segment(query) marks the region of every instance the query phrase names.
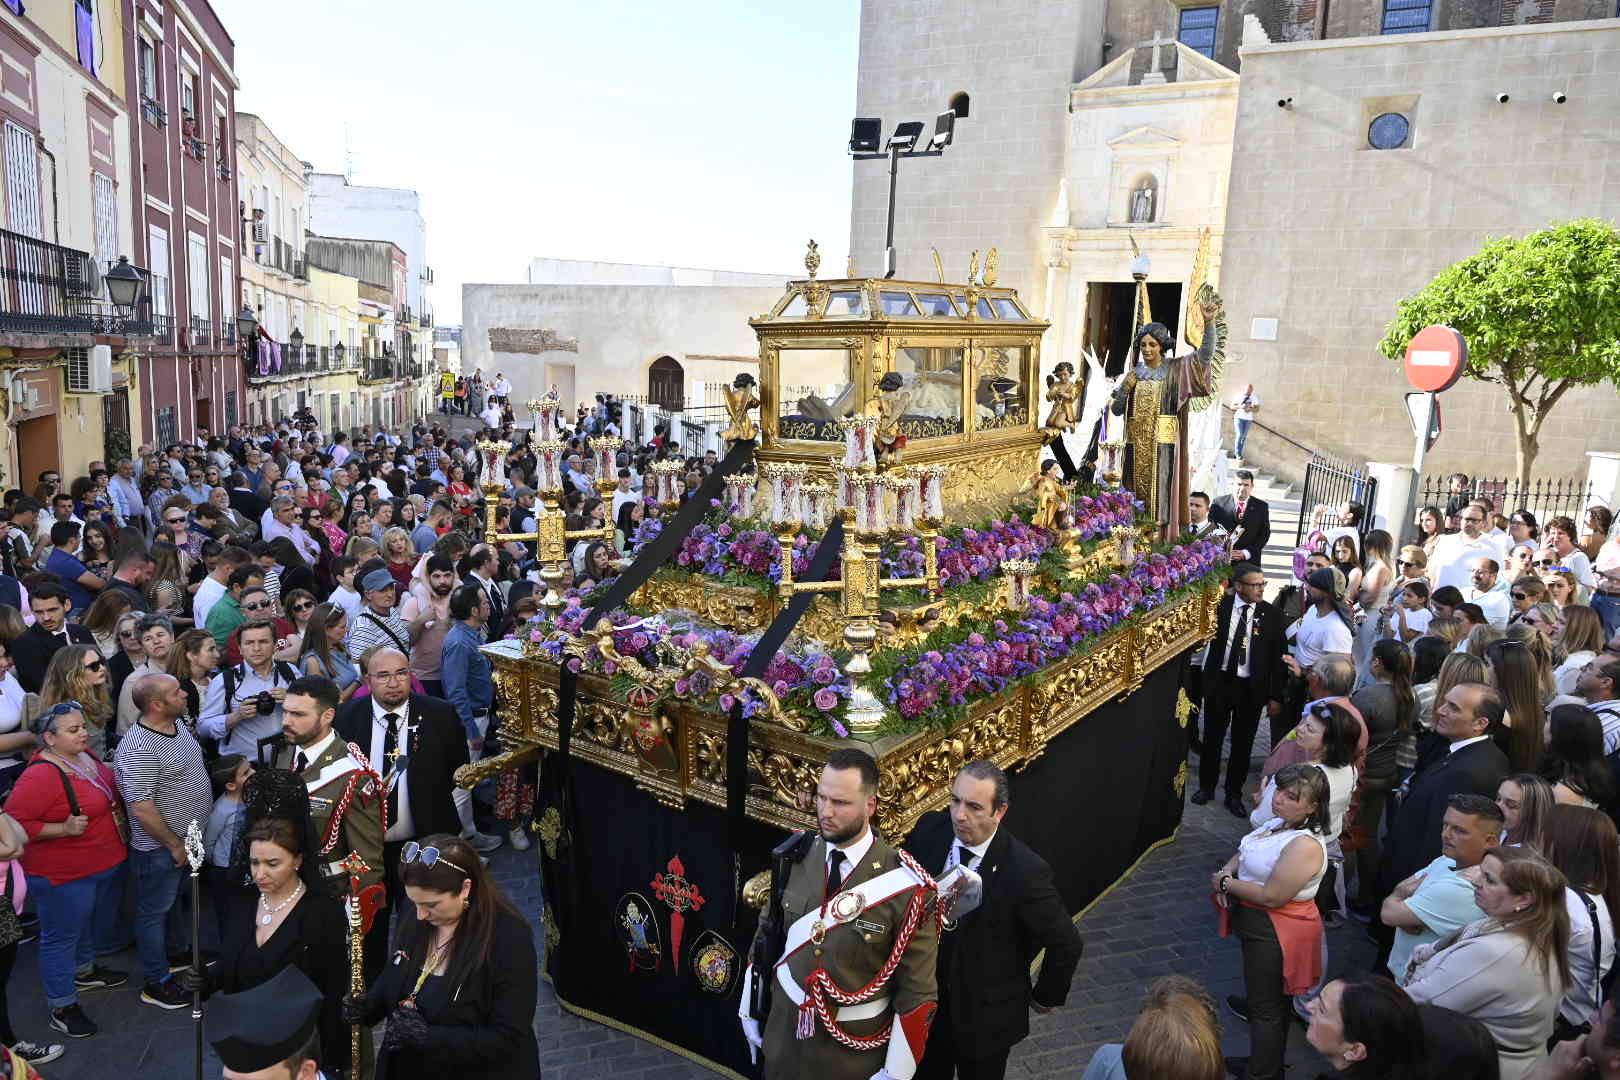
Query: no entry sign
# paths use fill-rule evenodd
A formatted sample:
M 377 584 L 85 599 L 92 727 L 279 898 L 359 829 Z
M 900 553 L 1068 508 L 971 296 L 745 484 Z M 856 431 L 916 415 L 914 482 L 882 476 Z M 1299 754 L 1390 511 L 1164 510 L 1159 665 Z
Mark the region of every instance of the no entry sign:
M 1460 377 L 1467 363 L 1467 344 L 1460 332 L 1448 326 L 1431 325 L 1418 332 L 1411 340 L 1405 353 L 1404 370 L 1411 385 L 1417 390 L 1425 392 L 1439 392 L 1449 389 Z

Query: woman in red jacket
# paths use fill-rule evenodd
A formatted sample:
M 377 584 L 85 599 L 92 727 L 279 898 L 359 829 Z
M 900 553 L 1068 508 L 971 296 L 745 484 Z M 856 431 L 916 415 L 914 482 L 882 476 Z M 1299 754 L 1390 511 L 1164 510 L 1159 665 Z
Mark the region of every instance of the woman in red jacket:
M 120 913 L 127 847 L 121 831 L 123 808 L 113 771 L 88 750 L 89 735 L 81 704 L 71 700 L 51 707 L 30 724 L 43 747 L 20 775 L 6 803 L 6 811 L 23 826 L 29 841 L 22 859 L 29 890 L 35 895 L 40 923 L 39 966 L 53 1028 L 73 1038 L 89 1037 L 98 1031 L 78 1003 L 78 991 L 124 986 L 129 976 L 95 964 L 95 955 L 116 948 L 113 931 Z

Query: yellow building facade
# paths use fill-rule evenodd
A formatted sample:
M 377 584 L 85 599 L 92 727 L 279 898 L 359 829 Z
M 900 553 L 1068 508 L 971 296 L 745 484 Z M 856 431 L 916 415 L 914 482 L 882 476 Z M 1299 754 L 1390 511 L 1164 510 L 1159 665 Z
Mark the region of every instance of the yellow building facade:
M 0 7 L 0 60 L 5 76 L 0 103 L 5 168 L 0 171 L 0 387 L 0 483 L 32 491 L 39 472 L 58 469 L 66 480 L 85 473 L 90 461 L 123 458 L 142 443 L 137 350 L 150 344 L 152 326 L 111 305 L 102 276 L 132 250 L 131 159 L 121 5 L 29 4 L 22 16 Z

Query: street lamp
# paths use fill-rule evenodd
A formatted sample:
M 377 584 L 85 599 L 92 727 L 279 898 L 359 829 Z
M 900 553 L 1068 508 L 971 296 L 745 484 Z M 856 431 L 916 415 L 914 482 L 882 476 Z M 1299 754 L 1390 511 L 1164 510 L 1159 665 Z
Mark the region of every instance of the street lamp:
M 141 271 L 129 263 L 127 257 L 120 256 L 118 262 L 103 275 L 111 302 L 124 314 L 132 316 L 144 290 L 145 278 Z
M 848 149 L 854 160 L 889 159 L 889 192 L 885 252 L 885 278 L 893 278 L 896 272 L 896 255 L 894 247 L 894 227 L 897 172 L 900 158 L 941 156 L 952 141 L 957 114 L 953 108 L 936 116 L 935 133 L 922 150 L 917 148 L 924 129 L 923 121 L 909 121 L 900 123 L 880 151 L 882 119 L 874 117 L 854 118 Z
M 333 356 L 336 364 L 340 369 L 344 363 L 345 347 L 341 341 L 333 346 Z
M 300 330 L 295 327 L 291 332 L 289 336 L 289 345 L 293 359 L 302 359 L 303 351 L 304 338 Z
M 257 327 L 257 321 L 252 308 L 245 302 L 242 311 L 236 316 L 236 323 L 239 339 L 245 344 L 252 341 Z

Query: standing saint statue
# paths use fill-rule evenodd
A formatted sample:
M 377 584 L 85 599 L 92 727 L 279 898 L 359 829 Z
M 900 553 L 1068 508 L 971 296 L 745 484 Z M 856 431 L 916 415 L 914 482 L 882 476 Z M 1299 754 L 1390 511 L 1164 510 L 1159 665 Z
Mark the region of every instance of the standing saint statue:
M 1213 392 L 1215 359 L 1224 335 L 1220 298 L 1206 285 L 1197 299 L 1206 322 L 1202 341 L 1195 354 L 1173 356 L 1174 337 L 1163 323 L 1153 322 L 1140 327 L 1133 345 L 1134 364 L 1112 396 L 1110 413 L 1124 417 L 1126 443 L 1124 469 L 1125 480 L 1158 524 L 1161 538 L 1181 534 L 1190 490 L 1187 423 L 1189 402 Z
M 1149 183 L 1145 182 L 1132 193 L 1131 211 L 1128 220 L 1133 223 L 1152 223 L 1153 217 L 1154 189 Z
M 754 391 L 756 381 L 753 375 L 747 372 L 737 373 L 732 386 L 724 390 L 724 402 L 731 423 L 719 436 L 728 444 L 737 441 L 754 441 L 758 439 L 758 427 L 749 414 L 751 410 L 759 407 L 761 403 Z
M 1058 464 L 1055 460 L 1048 459 L 1042 463 L 1032 487 L 1037 499 L 1037 507 L 1031 518 L 1032 525 L 1049 530 L 1056 530 L 1067 527 L 1070 502 L 1068 493 L 1055 473 Z

